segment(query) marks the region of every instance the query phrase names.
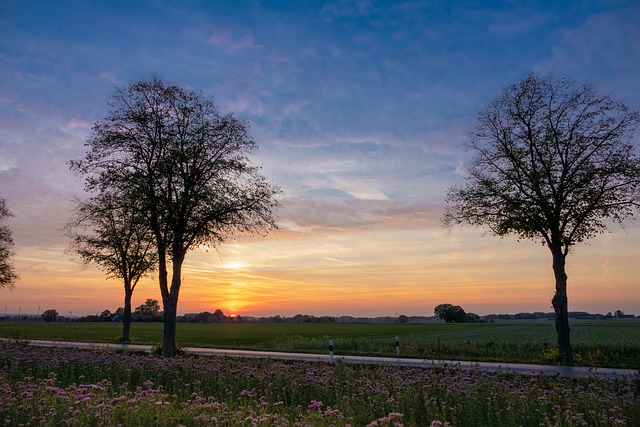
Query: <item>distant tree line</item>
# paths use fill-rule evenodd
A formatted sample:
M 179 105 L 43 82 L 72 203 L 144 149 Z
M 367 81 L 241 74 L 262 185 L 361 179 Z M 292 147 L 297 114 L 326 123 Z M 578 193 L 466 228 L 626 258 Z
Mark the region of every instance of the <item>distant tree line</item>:
M 473 323 L 492 322 L 496 320 L 529 320 L 544 319 L 553 320 L 556 316 L 555 312 L 541 312 L 509 314 L 490 314 L 481 317 L 474 313 L 466 313 L 462 307 L 450 304 L 440 304 L 434 308 L 434 315 L 448 323 Z M 578 319 L 600 319 L 623 318 L 635 318 L 636 316 L 632 314 L 625 314 L 621 309 L 614 312 L 609 312 L 606 314 L 596 314 L 580 311 L 573 311 L 568 313 L 569 318 Z
M 524 312 L 513 314 L 491 314 L 480 316 L 474 313 L 467 313 L 461 306 L 450 304 L 440 304 L 434 308 L 434 316 L 407 316 L 403 314 L 396 317 L 389 316 L 379 317 L 327 316 L 320 316 L 297 314 L 290 317 L 278 315 L 266 317 L 240 316 L 227 316 L 221 309 L 217 309 L 213 312 L 188 313 L 177 317 L 177 321 L 183 323 L 402 323 L 423 323 L 440 319 L 448 323 L 478 323 L 493 322 L 497 320 L 555 320 L 555 312 Z M 54 309 L 48 309 L 38 316 L 25 314 L 20 316 L 0 316 L 0 321 L 19 318 L 23 320 L 42 320 L 48 322 L 124 322 L 124 307 L 118 307 L 114 312 L 106 309 L 99 313 L 74 318 L 62 316 Z M 149 298 L 142 304 L 136 307 L 132 313 L 131 320 L 135 322 L 163 322 L 163 314 L 159 301 Z M 596 314 L 580 311 L 569 312 L 569 317 L 575 319 L 600 319 L 633 318 L 640 317 L 632 314 L 625 314 L 621 309 L 605 314 Z
M 551 320 L 555 319 L 555 312 L 534 312 L 532 313 L 502 314 L 490 314 L 482 317 L 488 321 L 499 320 L 524 320 L 547 319 Z M 632 314 L 626 314 L 621 310 L 617 310 L 606 314 L 595 313 L 591 313 L 580 311 L 572 311 L 568 312 L 568 317 L 574 319 L 601 319 L 624 318 L 636 318 L 636 316 Z
M 290 317 L 278 315 L 264 317 L 242 316 L 227 316 L 221 309 L 217 309 L 213 312 L 206 311 L 198 313 L 188 313 L 177 317 L 177 322 L 182 323 L 337 323 L 404 323 L 420 321 L 424 321 L 430 318 L 419 316 L 413 316 L 409 317 L 405 315 L 369 318 L 345 316 L 338 317 L 332 316 L 317 316 L 305 314 L 297 314 Z M 132 322 L 163 322 L 163 315 L 158 301 L 154 299 L 147 299 L 145 303 L 135 308 L 132 314 Z M 94 315 L 89 315 L 74 319 L 74 321 L 85 322 L 123 322 L 123 308 L 119 307 L 116 311 L 112 312 L 107 309 Z
M 318 317 L 310 315 L 297 314 L 291 317 L 285 317 L 278 315 L 268 317 L 236 316 L 230 317 L 226 316 L 219 308 L 213 313 L 207 312 L 186 314 L 178 317 L 178 322 L 201 323 L 287 323 L 331 323 L 336 322 L 336 318 L 332 316 L 322 316 Z
M 163 315 L 158 300 L 152 299 L 147 299 L 144 303 L 135 308 L 131 316 L 131 320 L 137 322 L 159 322 L 163 321 Z M 115 311 L 111 312 L 110 310 L 106 309 L 99 314 L 83 316 L 73 320 L 81 322 L 124 322 L 125 310 L 123 307 L 118 307 Z

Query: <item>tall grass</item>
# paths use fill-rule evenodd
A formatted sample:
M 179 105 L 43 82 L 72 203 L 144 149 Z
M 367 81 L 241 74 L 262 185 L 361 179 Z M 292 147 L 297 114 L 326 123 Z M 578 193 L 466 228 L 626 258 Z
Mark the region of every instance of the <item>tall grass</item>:
M 341 364 L 332 365 L 304 362 L 286 362 L 262 359 L 187 356 L 165 359 L 149 355 L 65 349 L 48 350 L 16 344 L 0 344 L 0 426 L 113 426 L 251 426 L 255 425 L 306 426 L 350 425 L 355 426 L 507 426 L 640 425 L 640 378 L 598 379 L 568 379 L 544 376 L 525 376 L 450 369 L 429 369 Z

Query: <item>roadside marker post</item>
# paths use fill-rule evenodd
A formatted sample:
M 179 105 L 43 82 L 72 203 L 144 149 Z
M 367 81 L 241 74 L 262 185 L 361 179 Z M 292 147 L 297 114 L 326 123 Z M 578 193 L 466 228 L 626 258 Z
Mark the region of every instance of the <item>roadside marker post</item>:
M 329 360 L 331 366 L 333 363 L 333 339 L 330 339 L 329 344 L 329 354 L 330 358 Z
M 399 339 L 397 335 L 395 338 L 396 354 L 398 357 L 400 353 L 399 343 Z

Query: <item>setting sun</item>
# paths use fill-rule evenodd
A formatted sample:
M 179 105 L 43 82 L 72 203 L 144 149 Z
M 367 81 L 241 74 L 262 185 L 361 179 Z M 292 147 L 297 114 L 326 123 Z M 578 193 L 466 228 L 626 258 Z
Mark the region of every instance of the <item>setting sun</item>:
M 232 270 L 238 270 L 243 269 L 247 266 L 244 262 L 238 261 L 227 261 L 217 266 L 217 268 Z

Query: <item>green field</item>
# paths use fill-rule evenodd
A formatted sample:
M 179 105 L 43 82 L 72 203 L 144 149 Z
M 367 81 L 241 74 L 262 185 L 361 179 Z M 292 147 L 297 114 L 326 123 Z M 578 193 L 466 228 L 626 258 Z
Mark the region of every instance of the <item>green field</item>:
M 400 339 L 401 357 L 533 363 L 555 363 L 555 332 L 552 321 L 514 321 L 485 324 L 452 324 L 430 323 L 423 324 L 349 323 L 271 323 L 203 324 L 179 323 L 177 329 L 177 341 L 184 346 L 317 353 L 327 352 L 329 339 L 333 339 L 335 354 L 395 356 L 395 335 Z M 572 342 L 578 355 L 578 363 L 583 365 L 636 368 L 640 365 L 640 319 L 613 319 L 598 321 L 573 321 L 571 326 Z M 36 339 L 93 342 L 115 342 L 121 333 L 121 324 L 105 323 L 82 323 L 0 322 L 0 337 L 16 339 Z M 134 342 L 140 344 L 156 344 L 162 340 L 162 323 L 135 323 L 131 325 Z

